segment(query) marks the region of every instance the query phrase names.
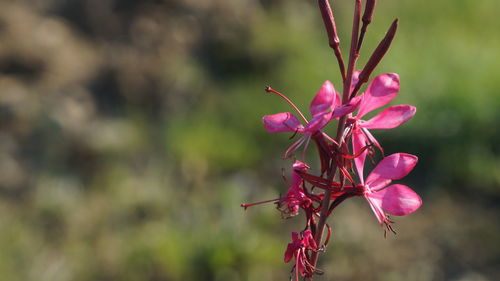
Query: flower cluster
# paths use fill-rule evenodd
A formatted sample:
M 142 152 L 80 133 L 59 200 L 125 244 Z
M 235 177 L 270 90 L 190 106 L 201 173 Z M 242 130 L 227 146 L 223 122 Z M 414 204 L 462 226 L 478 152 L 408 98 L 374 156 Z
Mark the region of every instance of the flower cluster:
M 354 71 L 361 46 L 367 27 L 371 20 L 375 6 L 375 0 L 366 0 L 363 17 L 361 18 L 362 0 L 355 0 L 354 20 L 350 53 L 347 71 L 341 53 L 335 24 L 328 0 L 318 0 L 319 5 L 331 46 L 338 61 L 343 81 L 342 97 L 330 81 L 324 82 L 310 104 L 311 119 L 307 119 L 303 113 L 284 95 L 270 87 L 266 87 L 266 92 L 278 95 L 291 105 L 297 114 L 286 112 L 263 116 L 262 120 L 267 131 L 271 133 L 287 132 L 301 136 L 284 152 L 284 158 L 295 159 L 292 165 L 292 172 L 289 188 L 284 197 L 251 204 L 242 204 L 244 208 L 266 202 L 274 202 L 285 217 L 295 216 L 302 211 L 306 220 L 304 230 L 299 233 L 292 232 L 292 242 L 288 244 L 285 254 L 285 263 L 295 259 L 294 270 L 297 281 L 301 276 L 312 280 L 313 276 L 321 271 L 316 268 L 319 253 L 326 247 L 330 238 L 330 228 L 327 223 L 327 219 L 335 208 L 346 199 L 353 197 L 364 197 L 373 211 L 379 223 L 384 229 L 394 232 L 389 215 L 402 216 L 416 211 L 422 204 L 421 198 L 410 188 L 401 184 L 391 184 L 393 180 L 402 179 L 413 169 L 419 159 L 415 156 L 405 153 L 395 153 L 385 157 L 381 143 L 371 134 L 370 130 L 385 129 L 393 129 L 410 120 L 416 112 L 416 107 L 409 105 L 396 105 L 387 107 L 370 119 L 363 120 L 367 114 L 388 104 L 398 95 L 400 86 L 399 76 L 395 73 L 379 74 L 369 83 L 364 92 L 359 93 L 363 84 L 369 81 L 370 75 L 387 51 L 396 31 L 397 19 L 392 25 L 361 71 Z M 312 140 L 316 146 L 320 161 L 318 171 L 314 173 L 306 161 L 306 152 Z M 325 128 L 329 123 L 336 123 L 336 136 L 330 136 Z M 365 161 L 370 159 L 374 167 L 365 179 Z M 322 239 L 326 228 L 328 236 Z M 375 159 L 381 159 L 377 164 Z

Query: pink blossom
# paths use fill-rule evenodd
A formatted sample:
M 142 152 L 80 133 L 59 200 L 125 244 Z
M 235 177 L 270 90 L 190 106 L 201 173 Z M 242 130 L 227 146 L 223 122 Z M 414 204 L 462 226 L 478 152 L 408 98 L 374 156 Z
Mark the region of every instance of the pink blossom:
M 299 276 L 303 276 L 310 275 L 316 271 L 309 261 L 310 257 L 309 256 L 308 251 L 317 251 L 318 249 L 315 241 L 312 235 L 310 230 L 306 230 L 301 233 L 301 237 L 299 237 L 299 233 L 295 232 L 292 232 L 292 242 L 288 244 L 284 256 L 284 260 L 287 264 L 294 256 L 295 260 L 295 270 L 296 280 L 299 281 Z
M 285 100 L 296 112 L 285 112 L 264 116 L 261 120 L 269 133 L 290 132 L 301 136 L 285 151 L 285 158 L 290 156 L 303 145 L 302 161 L 305 161 L 305 153 L 311 138 L 317 147 L 319 156 L 319 166 L 316 172 L 310 172 L 307 163 L 295 161 L 292 168 L 291 182 L 285 179 L 289 187 L 284 197 L 251 204 L 242 204 L 243 208 L 267 202 L 274 202 L 282 213 L 288 216 L 295 216 L 301 208 L 306 222 L 302 232 L 292 232 L 292 240 L 287 246 L 284 257 L 286 263 L 294 259 L 292 272 L 295 276 L 294 280 L 302 279 L 312 281 L 315 274 L 319 275 L 324 272 L 316 268 L 320 252 L 324 252 L 331 236 L 331 228 L 326 221 L 341 203 L 352 197 L 363 196 L 367 201 L 380 224 L 393 232 L 388 214 L 403 216 L 416 211 L 422 204 L 421 198 L 409 186 L 391 182 L 406 176 L 416 165 L 418 158 L 410 154 L 396 153 L 384 158 L 376 165 L 365 180 L 363 172 L 365 160 L 369 152 L 371 157 L 376 146 L 385 157 L 382 148 L 369 130 L 374 129 L 393 129 L 406 122 L 414 116 L 416 108 L 410 105 L 399 105 L 387 107 L 370 119 L 363 120 L 367 114 L 388 104 L 398 95 L 400 86 L 398 75 L 393 73 L 382 74 L 376 77 L 368 84 L 365 92 L 359 95 L 360 88 L 367 83 L 375 68 L 387 52 L 395 35 L 398 25 L 398 19 L 394 20 L 386 34 L 369 57 L 362 71 L 355 71 L 358 57 L 367 28 L 373 18 L 376 0 L 354 0 L 354 12 L 348 64 L 344 63 L 332 10 L 328 0 L 317 0 L 327 32 L 330 46 L 337 59 L 344 86 L 342 100 L 330 81 L 326 81 L 314 97 L 310 105 L 311 118 L 307 118 L 286 96 L 266 86 L 266 92 L 276 94 Z M 330 121 L 336 121 L 336 133 L 335 138 L 328 137 L 326 127 Z M 352 179 L 356 173 L 359 177 L 359 182 Z
M 366 92 L 360 96 L 361 100 L 357 115 L 349 120 L 352 126 L 352 139 L 353 153 L 355 154 L 368 144 L 373 144 L 381 150 L 383 150 L 378 142 L 367 129 L 390 129 L 395 128 L 412 118 L 416 112 L 416 107 L 409 105 L 397 105 L 388 107 L 374 117 L 367 121 L 361 119 L 363 116 L 372 111 L 386 105 L 394 99 L 398 94 L 400 86 L 398 74 L 393 73 L 389 73 L 376 76 L 368 86 Z M 359 175 L 363 175 L 363 167 L 367 152 L 364 152 L 354 160 Z
M 350 103 L 345 105 L 341 105 L 341 100 L 333 85 L 330 81 L 326 81 L 317 93 L 310 105 L 310 110 L 312 117 L 309 122 L 292 102 L 282 94 L 267 87 L 266 91 L 278 94 L 294 107 L 305 124 L 304 126 L 295 115 L 289 112 L 285 112 L 271 115 L 265 115 L 262 120 L 267 131 L 271 133 L 284 132 L 291 132 L 304 134 L 303 136 L 288 148 L 285 154 L 285 158 L 296 150 L 305 142 L 307 147 L 311 135 L 316 133 L 326 126 L 331 119 L 340 117 L 352 112 L 356 109 L 358 104 L 354 103 Z
M 284 212 L 292 216 L 298 215 L 299 207 L 307 208 L 311 205 L 312 201 L 305 193 L 303 187 L 303 181 L 302 177 L 297 172 L 304 172 L 308 170 L 309 166 L 302 162 L 297 160 L 293 165 L 292 174 L 292 182 L 284 198 L 281 198 L 278 203 L 279 208 Z
M 305 172 L 309 169 L 308 165 L 302 162 L 297 160 L 292 167 L 292 181 L 288 190 L 285 197 L 278 198 L 249 204 L 242 204 L 241 206 L 245 208 L 265 203 L 274 202 L 278 205 L 278 209 L 288 216 L 294 216 L 298 214 L 299 208 L 307 209 L 312 206 L 312 201 L 307 195 L 304 190 L 303 185 L 304 181 L 299 173 Z
M 364 188 L 364 196 L 375 214 L 380 224 L 384 224 L 390 228 L 390 223 L 384 211 L 392 215 L 401 216 L 409 214 L 415 211 L 421 206 L 422 202 L 421 198 L 411 189 L 405 185 L 397 184 L 389 185 L 392 180 L 397 180 L 406 176 L 414 167 L 419 159 L 414 155 L 402 153 L 395 153 L 381 160 L 368 176 L 365 182 L 362 176 L 359 177 Z

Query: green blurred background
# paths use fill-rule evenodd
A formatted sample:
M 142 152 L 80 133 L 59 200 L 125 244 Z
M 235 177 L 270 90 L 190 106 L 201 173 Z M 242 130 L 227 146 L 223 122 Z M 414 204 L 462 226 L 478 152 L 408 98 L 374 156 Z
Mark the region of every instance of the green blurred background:
M 284 102 L 262 92 L 267 83 L 290 96 L 305 111 L 320 85 L 329 78 L 340 89 L 335 57 L 329 47 L 315 0 L 86 0 L 0 1 L 0 280 L 12 281 L 115 280 L 288 280 L 290 265 L 283 264 L 283 254 L 291 232 L 302 229 L 303 217 L 283 220 L 271 204 L 244 211 L 239 203 L 275 198 L 287 189 L 281 178 L 281 168 L 288 168 L 290 161 L 279 159 L 290 143 L 289 134 L 266 134 L 260 120 L 262 115 L 291 110 Z M 362 66 L 394 18 L 400 17 L 400 27 L 392 48 L 375 73 L 398 72 L 401 78 L 401 92 L 393 104 L 409 103 L 418 106 L 417 115 L 407 124 L 389 132 L 375 132 L 387 153 L 406 152 L 420 156 L 420 163 L 405 181 L 423 197 L 424 205 L 417 213 L 396 219 L 398 234 L 385 237 L 364 199 L 356 198 L 341 205 L 331 221 L 334 239 L 320 263 L 326 274 L 317 280 L 394 280 L 421 281 L 434 280 L 475 281 L 500 280 L 500 110 L 500 25 L 497 0 L 472 0 L 380 0 L 360 58 Z M 352 15 L 352 1 L 335 1 L 334 6 L 345 57 Z

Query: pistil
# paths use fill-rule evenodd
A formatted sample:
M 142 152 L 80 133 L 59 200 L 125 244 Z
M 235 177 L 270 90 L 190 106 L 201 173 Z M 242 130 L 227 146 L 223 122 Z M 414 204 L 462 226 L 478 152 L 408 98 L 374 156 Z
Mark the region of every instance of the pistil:
M 293 102 L 284 95 L 277 91 L 273 89 L 269 86 L 268 85 L 265 89 L 265 91 L 269 93 L 273 93 L 279 96 L 285 100 L 289 105 L 293 107 L 295 111 L 296 111 L 306 124 L 308 124 L 308 122 L 304 115 L 301 112 Z

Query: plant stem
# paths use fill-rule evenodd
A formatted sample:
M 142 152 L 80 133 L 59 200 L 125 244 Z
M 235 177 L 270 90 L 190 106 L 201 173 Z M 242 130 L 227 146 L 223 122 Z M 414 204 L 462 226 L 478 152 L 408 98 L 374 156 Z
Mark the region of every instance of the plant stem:
M 361 48 L 364 37 L 365 34 L 368 26 L 371 22 L 372 20 L 375 7 L 376 3 L 376 0 L 367 0 L 365 6 L 364 14 L 363 15 L 362 20 L 363 24 L 361 30 L 360 36 L 358 41 L 357 50 L 359 54 L 359 52 Z
M 355 3 L 354 15 L 349 60 L 346 80 L 344 82 L 343 88 L 342 103 L 345 104 L 349 101 L 349 97 L 353 73 L 358 56 L 357 47 L 359 28 L 361 13 L 361 0 L 356 0 Z M 322 207 L 315 237 L 316 244 L 320 246 L 323 237 L 323 233 L 328 215 L 328 212 L 330 208 L 330 203 L 331 191 L 326 190 L 322 203 Z M 340 118 L 336 136 L 336 140 L 339 145 L 342 145 L 341 141 L 347 118 L 347 115 Z M 337 169 L 336 161 L 332 160 L 327 176 L 328 182 L 332 181 L 335 176 Z M 311 264 L 316 267 L 318 259 L 318 252 L 313 252 L 311 256 Z M 312 280 L 312 275 L 309 279 Z

